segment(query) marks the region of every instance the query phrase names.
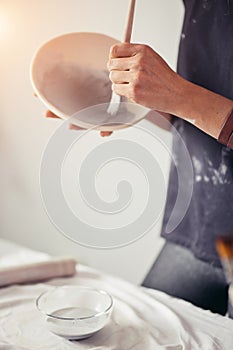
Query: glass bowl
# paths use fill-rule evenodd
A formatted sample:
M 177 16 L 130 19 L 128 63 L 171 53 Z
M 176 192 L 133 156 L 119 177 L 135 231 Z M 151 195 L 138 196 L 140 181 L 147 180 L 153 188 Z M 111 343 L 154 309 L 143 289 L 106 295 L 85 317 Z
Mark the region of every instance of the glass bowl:
M 59 286 L 43 293 L 37 298 L 36 303 L 37 308 L 45 315 L 46 324 L 48 329 L 55 334 L 70 339 L 81 339 L 89 337 L 104 327 L 109 320 L 113 306 L 113 299 L 107 292 L 89 287 L 77 286 Z

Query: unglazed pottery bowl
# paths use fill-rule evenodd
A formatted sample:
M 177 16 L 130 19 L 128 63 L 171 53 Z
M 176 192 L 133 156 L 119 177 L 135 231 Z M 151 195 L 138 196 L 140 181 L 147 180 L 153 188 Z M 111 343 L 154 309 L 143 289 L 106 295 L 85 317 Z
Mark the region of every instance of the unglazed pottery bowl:
M 148 113 L 148 109 L 134 103 L 130 103 L 126 99 L 115 116 L 110 116 L 107 112 L 112 93 L 109 73 L 106 67 L 111 46 L 117 43 L 117 40 L 106 35 L 95 33 L 82 33 L 78 32 L 61 35 L 50 40 L 41 46 L 34 55 L 31 65 L 30 73 L 32 85 L 35 93 L 45 105 L 50 110 L 58 116 L 64 119 L 74 116 L 72 123 L 87 129 L 94 128 L 101 130 L 107 130 L 111 131 L 129 126 L 141 120 Z

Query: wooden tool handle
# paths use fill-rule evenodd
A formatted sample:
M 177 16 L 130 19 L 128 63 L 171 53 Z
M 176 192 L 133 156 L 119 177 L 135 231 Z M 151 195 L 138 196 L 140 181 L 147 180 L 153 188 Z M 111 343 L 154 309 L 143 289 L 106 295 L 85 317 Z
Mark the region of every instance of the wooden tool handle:
M 223 268 L 228 284 L 233 283 L 233 239 L 232 235 L 228 235 L 230 236 L 222 236 L 217 238 L 216 243 L 217 252 L 218 252 Z
M 222 258 L 229 258 L 233 259 L 233 237 L 229 236 L 219 236 L 216 241 L 216 245 L 217 251 L 221 259 Z
M 130 43 L 132 31 L 134 15 L 135 6 L 136 0 L 131 0 L 128 16 L 126 28 L 125 32 L 124 41 L 122 42 L 129 43 Z

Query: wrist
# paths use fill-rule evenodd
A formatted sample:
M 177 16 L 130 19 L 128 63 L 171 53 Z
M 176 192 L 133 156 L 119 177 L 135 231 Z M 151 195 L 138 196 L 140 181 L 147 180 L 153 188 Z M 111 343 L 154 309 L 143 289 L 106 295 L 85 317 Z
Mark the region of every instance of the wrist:
M 172 94 L 171 103 L 169 104 L 169 108 L 168 113 L 179 117 L 183 119 L 187 112 L 189 105 L 189 99 L 188 99 L 190 92 L 190 85 L 189 87 L 190 82 L 182 78 L 181 76 L 174 72 L 174 80 L 173 84 L 174 88 L 172 90 Z

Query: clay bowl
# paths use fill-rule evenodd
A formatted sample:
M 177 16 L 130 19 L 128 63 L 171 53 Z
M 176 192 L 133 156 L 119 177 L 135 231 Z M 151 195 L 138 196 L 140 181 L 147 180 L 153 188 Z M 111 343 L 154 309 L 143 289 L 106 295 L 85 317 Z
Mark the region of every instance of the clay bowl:
M 147 114 L 148 110 L 141 106 L 125 101 L 123 106 L 119 109 L 120 117 L 117 115 L 113 118 L 107 114 L 107 110 L 111 97 L 111 83 L 109 79 L 109 73 L 106 66 L 108 60 L 110 47 L 119 41 L 106 35 L 95 33 L 82 33 L 78 32 L 61 35 L 50 40 L 41 46 L 34 55 L 31 65 L 30 75 L 33 88 L 35 93 L 45 105 L 50 110 L 61 118 L 66 119 L 75 115 L 74 121 L 72 118 L 72 123 L 87 129 L 95 127 L 100 130 L 113 130 L 123 128 L 131 125 L 139 121 Z

